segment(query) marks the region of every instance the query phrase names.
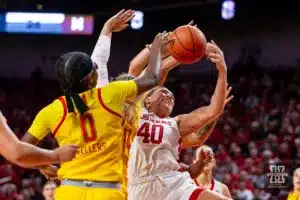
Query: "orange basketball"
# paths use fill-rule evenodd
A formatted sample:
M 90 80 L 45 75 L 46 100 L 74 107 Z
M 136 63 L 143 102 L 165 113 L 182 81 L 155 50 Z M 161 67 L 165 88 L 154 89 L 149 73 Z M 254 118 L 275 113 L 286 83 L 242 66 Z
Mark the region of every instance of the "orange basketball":
M 188 25 L 184 25 L 179 27 L 170 34 L 170 39 L 172 39 L 172 41 L 168 44 L 168 48 L 172 56 L 177 60 L 182 63 L 186 64 L 190 64 L 199 61 L 205 55 L 206 47 L 206 39 L 204 34 L 197 27 Z

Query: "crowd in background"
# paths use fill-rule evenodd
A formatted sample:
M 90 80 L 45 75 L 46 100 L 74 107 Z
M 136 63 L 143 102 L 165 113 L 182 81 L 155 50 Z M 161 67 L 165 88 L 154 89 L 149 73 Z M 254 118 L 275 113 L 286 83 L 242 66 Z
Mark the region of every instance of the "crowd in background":
M 234 200 L 262 200 L 283 198 L 291 188 L 289 179 L 280 188 L 271 189 L 268 174 L 270 164 L 274 163 L 284 165 L 291 178 L 294 167 L 300 164 L 300 106 L 299 97 L 300 93 L 299 82 L 296 78 L 299 72 L 294 70 L 280 71 L 264 71 L 255 66 L 238 63 L 228 72 L 229 83 L 233 88 L 234 100 L 226 106 L 224 113 L 220 118 L 211 136 L 206 143 L 214 149 L 217 165 L 215 172 L 215 178 L 226 184 L 231 192 Z M 0 78 L 0 108 L 6 117 L 10 126 L 19 138 L 27 131 L 38 110 L 55 99 L 60 95 L 60 89 L 56 81 L 44 80 L 40 72 L 36 71 L 30 80 L 6 79 Z M 173 91 L 176 99 L 173 115 L 190 112 L 194 109 L 208 104 L 214 89 L 216 77 L 213 73 L 202 75 L 197 78 L 183 79 L 175 70 L 168 78 L 167 87 Z M 0 175 L 0 187 L 1 191 L 0 200 L 36 200 L 43 199 L 41 188 L 45 179 L 37 170 L 23 169 L 10 164 L 1 158 Z M 181 160 L 188 164 L 192 163 L 194 149 L 187 149 L 182 151 Z M 40 146 L 47 148 L 53 148 L 57 145 L 55 140 L 50 134 Z

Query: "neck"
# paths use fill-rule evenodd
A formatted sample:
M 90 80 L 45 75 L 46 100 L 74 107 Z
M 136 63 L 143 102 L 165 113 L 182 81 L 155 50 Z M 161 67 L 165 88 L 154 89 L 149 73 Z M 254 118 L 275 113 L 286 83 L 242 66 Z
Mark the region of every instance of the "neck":
M 207 172 L 209 173 L 202 173 L 198 176 L 197 180 L 199 184 L 206 185 L 207 185 L 211 184 L 212 178 L 212 172 Z
M 163 118 L 168 117 L 166 116 L 160 113 L 162 112 L 158 111 L 160 110 L 156 108 L 158 107 L 149 106 L 149 107 L 148 111 L 153 113 L 157 116 L 161 118 Z

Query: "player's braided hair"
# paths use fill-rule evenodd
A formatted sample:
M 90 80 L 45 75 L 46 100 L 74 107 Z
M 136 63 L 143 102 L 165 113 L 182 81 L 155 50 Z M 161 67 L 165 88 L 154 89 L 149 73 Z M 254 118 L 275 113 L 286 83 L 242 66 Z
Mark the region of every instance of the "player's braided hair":
M 63 91 L 66 98 L 68 110 L 70 112 L 74 112 L 74 108 L 73 101 L 80 114 L 84 114 L 89 108 L 83 101 L 79 95 L 79 93 L 84 92 L 86 89 L 83 81 L 86 76 L 93 70 L 93 64 L 91 58 L 87 54 L 80 52 L 71 52 L 65 54 L 60 57 L 56 65 L 56 72 L 61 86 Z

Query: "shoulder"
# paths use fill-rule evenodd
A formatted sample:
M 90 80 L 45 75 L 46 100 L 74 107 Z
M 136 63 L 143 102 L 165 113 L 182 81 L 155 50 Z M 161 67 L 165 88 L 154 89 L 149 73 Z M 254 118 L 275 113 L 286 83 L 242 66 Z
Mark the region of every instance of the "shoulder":
M 227 197 L 231 197 L 231 196 L 228 186 L 227 186 L 224 184 L 220 182 L 219 182 L 221 186 L 223 195 L 225 195 Z
M 40 118 L 42 118 L 46 117 L 50 119 L 51 119 L 51 116 L 55 114 L 56 115 L 62 114 L 67 111 L 67 107 L 65 99 L 62 97 L 59 98 L 55 100 L 51 103 L 46 106 L 39 111 L 37 116 Z

